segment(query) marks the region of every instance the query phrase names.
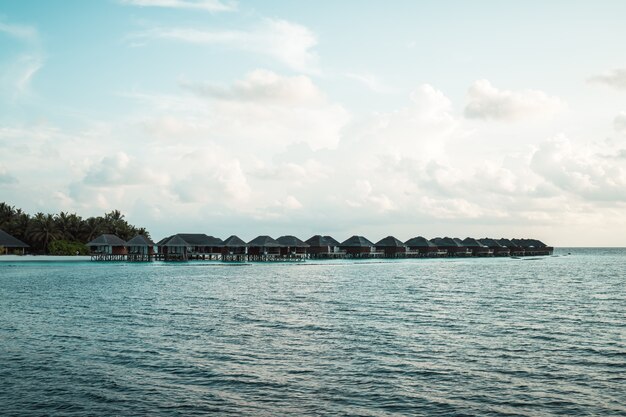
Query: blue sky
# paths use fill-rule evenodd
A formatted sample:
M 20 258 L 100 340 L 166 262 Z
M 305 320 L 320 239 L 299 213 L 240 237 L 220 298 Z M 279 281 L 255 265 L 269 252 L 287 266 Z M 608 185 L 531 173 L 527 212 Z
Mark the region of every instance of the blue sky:
M 233 2 L 213 0 L 135 0 L 42 2 L 25 0 L 0 3 L 0 199 L 33 212 L 73 211 L 88 216 L 120 208 L 132 222 L 148 227 L 156 239 L 174 232 L 199 231 L 223 237 L 235 232 L 247 239 L 259 234 L 295 234 L 305 239 L 314 233 L 331 233 L 342 239 L 358 232 L 376 240 L 391 233 L 402 239 L 423 235 L 538 237 L 556 245 L 626 245 L 626 55 L 623 51 L 625 3 L 453 1 Z

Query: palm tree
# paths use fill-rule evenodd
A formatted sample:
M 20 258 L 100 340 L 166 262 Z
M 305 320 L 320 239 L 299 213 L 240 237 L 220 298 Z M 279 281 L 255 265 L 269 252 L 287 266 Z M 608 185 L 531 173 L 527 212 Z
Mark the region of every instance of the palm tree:
M 41 243 L 44 253 L 48 253 L 48 246 L 51 240 L 55 239 L 59 236 L 54 217 L 49 214 L 45 215 L 40 212 L 35 215 L 30 224 L 28 235 L 33 242 L 33 243 Z

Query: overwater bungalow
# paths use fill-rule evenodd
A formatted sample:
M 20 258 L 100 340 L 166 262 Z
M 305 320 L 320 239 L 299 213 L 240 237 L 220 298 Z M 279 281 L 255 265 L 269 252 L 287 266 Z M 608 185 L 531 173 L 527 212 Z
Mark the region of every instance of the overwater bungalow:
M 512 239 L 512 242 L 522 247 L 526 255 L 552 255 L 553 251 L 553 247 L 549 247 L 544 243 L 535 239 Z
M 319 235 L 315 235 L 305 241 L 305 243 L 309 245 L 308 251 L 309 257 L 314 258 L 337 258 L 345 256 L 345 251 L 339 250 L 339 243 L 332 239 L 332 241 L 327 240 L 325 236 Z
M 114 261 L 125 260 L 127 253 L 126 242 L 114 234 L 102 234 L 86 244 L 91 250 L 91 260 L 102 261 Z
M 510 249 L 507 247 L 499 243 L 497 240 L 489 238 L 479 239 L 479 242 L 488 247 L 493 251 L 493 256 L 510 256 Z
M 479 241 L 473 238 L 467 237 L 462 241 L 463 245 L 471 250 L 473 256 L 484 257 L 489 256 L 493 256 L 493 251 L 487 246 L 483 244 Z
M 290 235 L 286 235 L 278 238 L 275 240 L 281 245 L 280 250 L 281 256 L 288 258 L 292 258 L 296 259 L 303 260 L 307 257 L 307 253 L 309 245 L 298 238 L 294 236 Z
M 340 249 L 340 242 L 331 236 L 327 235 L 326 235 L 324 236 L 323 236 L 326 241 L 331 246 L 331 250 L 334 251 L 339 251 Z
M 248 259 L 255 261 L 264 261 L 277 260 L 281 254 L 280 249 L 282 245 L 268 235 L 261 235 L 248 242 Z
M 234 261 L 239 262 L 247 260 L 248 250 L 248 244 L 237 236 L 236 235 L 232 235 L 223 241 L 222 256 L 222 261 Z
M 385 254 L 381 251 L 376 251 L 375 246 L 371 241 L 362 236 L 354 235 L 348 239 L 343 242 L 339 245 L 340 249 L 345 251 L 347 257 L 358 258 L 381 257 Z
M 31 247 L 25 243 L 6 232 L 0 229 L 0 255 L 5 254 L 9 254 L 10 251 L 13 252 L 17 251 L 23 255 L 25 254 L 25 249 Z
M 184 241 L 188 243 L 188 255 L 190 259 L 200 259 L 204 260 L 207 259 L 218 259 L 221 253 L 224 242 L 221 239 L 201 233 L 192 234 L 190 233 L 182 233 L 176 235 L 181 237 Z
M 447 256 L 451 257 L 462 256 L 471 256 L 471 250 L 463 245 L 458 239 L 456 240 L 452 238 L 448 237 L 440 238 L 442 237 L 438 237 L 430 240 L 440 249 L 446 250 Z
M 150 239 L 143 235 L 137 235 L 131 239 L 126 243 L 128 252 L 127 260 L 132 261 L 152 261 L 154 254 L 154 249 L 155 243 Z
M 511 256 L 521 256 L 525 255 L 525 251 L 523 247 L 513 242 L 512 240 L 504 238 L 502 238 L 497 240 L 498 243 L 508 248 Z
M 408 247 L 407 254 L 408 257 L 428 257 L 447 256 L 447 250 L 443 249 L 439 250 L 439 248 L 435 244 L 424 237 L 419 236 L 410 239 L 405 242 L 405 245 Z
M 177 235 L 173 235 L 165 240 L 160 241 L 161 245 L 159 245 L 159 253 L 162 254 L 162 258 L 167 261 L 187 261 L 189 258 L 189 250 L 190 244 L 184 240 L 181 236 Z
M 407 246 L 403 242 L 392 236 L 388 236 L 376 242 L 375 247 L 376 251 L 382 251 L 385 258 L 397 258 L 406 257 L 407 251 Z

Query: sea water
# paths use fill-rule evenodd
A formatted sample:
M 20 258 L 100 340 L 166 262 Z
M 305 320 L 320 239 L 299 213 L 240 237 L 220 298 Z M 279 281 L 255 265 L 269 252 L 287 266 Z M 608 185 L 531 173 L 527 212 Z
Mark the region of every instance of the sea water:
M 141 264 L 80 262 L 73 263 L 0 262 L 0 414 L 5 415 L 276 415 L 604 415 L 626 415 L 626 249 L 557 249 L 554 257 L 380 261 L 333 261 L 296 264 L 147 263 Z

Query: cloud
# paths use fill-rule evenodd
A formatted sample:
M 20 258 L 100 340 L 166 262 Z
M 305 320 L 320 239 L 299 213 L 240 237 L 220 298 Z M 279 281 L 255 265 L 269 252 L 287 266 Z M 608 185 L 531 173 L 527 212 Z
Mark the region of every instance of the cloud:
M 181 88 L 194 94 L 169 97 L 142 95 L 136 97 L 161 113 L 160 117 L 152 116 L 141 123 L 157 138 L 185 137 L 190 140 L 221 142 L 226 139 L 231 150 L 263 157 L 298 142 L 315 150 L 336 147 L 339 142 L 341 129 L 348 123 L 350 115 L 341 105 L 330 102 L 311 80 L 304 76 L 287 77 L 263 70 L 255 70 L 230 86 L 223 87 L 205 83 L 182 82 Z
M 34 27 L 26 25 L 12 24 L 0 21 L 0 33 L 4 33 L 12 37 L 23 41 L 30 42 L 37 42 L 39 39 L 38 31 Z
M 121 0 L 122 3 L 135 6 L 148 7 L 176 8 L 180 9 L 195 10 L 201 10 L 214 13 L 215 12 L 229 12 L 237 10 L 237 6 L 235 2 L 227 2 L 227 3 L 217 0 Z
M 524 90 L 520 91 L 500 90 L 496 88 L 486 79 L 475 81 L 468 91 L 468 99 L 464 113 L 467 118 L 474 119 L 512 121 L 538 116 L 549 116 L 559 111 L 564 104 L 559 98 L 550 96 L 540 90 Z
M 348 73 L 345 76 L 362 84 L 372 91 L 376 93 L 389 93 L 393 91 L 393 90 L 378 78 L 374 75 L 370 74 Z
M 0 166 L 0 186 L 4 185 L 8 185 L 18 183 L 17 178 L 10 174 L 6 168 L 1 165 Z
M 104 187 L 124 185 L 166 185 L 169 179 L 163 174 L 157 174 L 152 170 L 143 166 L 141 162 L 129 156 L 123 152 L 119 152 L 114 155 L 103 157 L 99 162 L 91 166 L 84 177 L 83 182 L 85 185 L 97 187 Z
M 220 45 L 239 50 L 251 52 L 272 57 L 292 69 L 305 72 L 317 72 L 317 54 L 311 50 L 317 45 L 316 36 L 307 27 L 281 19 L 264 19 L 261 25 L 250 30 L 203 30 L 191 28 L 156 28 L 131 35 L 129 39 L 165 39 L 205 45 Z
M 623 135 L 626 135 L 626 112 L 621 112 L 614 118 L 613 125 L 615 130 Z
M 243 80 L 236 81 L 232 87 L 226 88 L 207 83 L 180 82 L 180 86 L 186 90 L 202 96 L 220 99 L 232 100 L 283 103 L 292 104 L 318 104 L 324 100 L 324 96 L 308 77 L 304 76 L 283 77 L 271 71 L 259 69 L 249 73 Z
M 626 89 L 626 67 L 621 69 L 616 69 L 597 75 L 593 76 L 588 79 L 589 82 L 594 83 L 607 85 L 607 86 L 622 90 Z
M 626 202 L 626 166 L 621 157 L 625 149 L 608 149 L 606 145 L 599 145 L 595 146 L 575 143 L 565 136 L 561 135 L 544 142 L 533 154 L 530 164 L 533 171 L 561 190 L 575 195 L 589 201 L 607 201 Z

